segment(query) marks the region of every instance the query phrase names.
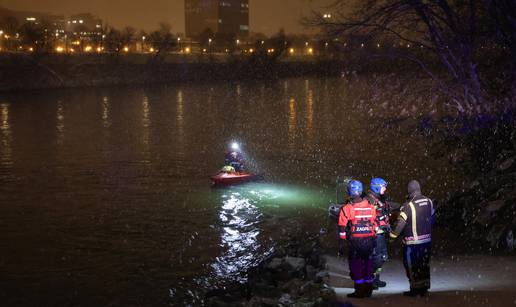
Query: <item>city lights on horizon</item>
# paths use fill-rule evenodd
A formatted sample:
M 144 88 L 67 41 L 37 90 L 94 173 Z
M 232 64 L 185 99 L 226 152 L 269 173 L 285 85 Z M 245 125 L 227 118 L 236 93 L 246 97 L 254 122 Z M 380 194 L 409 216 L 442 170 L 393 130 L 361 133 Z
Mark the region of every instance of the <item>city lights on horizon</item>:
M 0 52 L 34 52 L 77 53 L 119 53 L 124 54 L 131 53 L 154 53 L 159 45 L 159 41 L 144 32 L 127 34 L 120 30 L 109 30 L 109 26 L 103 27 L 104 23 L 101 19 L 91 14 L 77 14 L 66 18 L 56 19 L 51 23 L 40 23 L 46 18 L 35 15 L 21 17 L 28 23 L 45 25 L 49 28 L 44 28 L 45 38 L 33 39 L 33 42 L 26 42 L 25 32 L 15 33 L 0 29 Z M 164 53 L 188 54 L 200 54 L 204 53 L 241 55 L 261 52 L 265 54 L 278 55 L 284 52 L 286 56 L 299 56 L 326 55 L 337 50 L 328 49 L 328 41 L 318 40 L 314 37 L 298 37 L 294 36 L 279 42 L 275 41 L 271 38 L 257 40 L 246 35 L 237 35 L 231 39 L 217 36 L 218 32 L 214 30 L 212 36 L 197 40 L 188 36 L 180 37 L 186 33 L 173 34 L 173 41 L 165 49 Z M 348 44 L 353 49 L 388 48 L 424 48 L 424 46 L 401 41 L 384 43 L 366 41 Z M 336 18 L 332 13 L 326 12 L 320 15 L 327 20 Z M 348 46 L 347 42 L 338 42 L 340 39 L 332 39 L 333 45 Z M 131 36 L 122 41 L 122 34 Z M 112 31 L 118 31 L 118 35 L 111 35 Z M 278 47 L 279 43 L 285 46 Z

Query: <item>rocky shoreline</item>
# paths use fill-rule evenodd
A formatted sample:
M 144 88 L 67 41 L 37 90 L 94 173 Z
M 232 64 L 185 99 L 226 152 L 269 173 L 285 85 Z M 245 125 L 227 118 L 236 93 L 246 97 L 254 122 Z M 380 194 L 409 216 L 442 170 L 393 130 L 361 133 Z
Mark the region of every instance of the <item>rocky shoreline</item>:
M 336 300 L 335 291 L 325 283 L 328 273 L 326 269 L 319 234 L 305 239 L 297 239 L 287 246 L 279 248 L 257 266 L 247 272 L 248 280 L 245 284 L 241 284 L 226 288 L 209 291 L 205 297 L 205 305 L 214 307 L 237 306 L 297 306 L 301 307 L 316 306 L 331 306 Z

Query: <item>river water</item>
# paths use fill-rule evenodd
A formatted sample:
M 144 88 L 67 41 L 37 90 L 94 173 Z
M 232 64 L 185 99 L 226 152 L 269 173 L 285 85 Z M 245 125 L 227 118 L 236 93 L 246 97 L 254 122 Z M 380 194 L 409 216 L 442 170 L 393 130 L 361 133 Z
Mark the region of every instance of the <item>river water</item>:
M 292 226 L 312 234 L 327 226 L 327 204 L 335 198 L 334 181 L 337 175 L 350 175 L 367 182 L 372 176 L 382 176 L 390 182 L 389 190 L 394 200 L 402 201 L 406 183 L 413 178 L 422 180 L 425 194 L 440 199 L 459 185 L 461 177 L 417 128 L 413 119 L 394 124 L 378 113 L 388 109 L 396 119 L 397 106 L 367 102 L 372 92 L 367 84 L 340 78 L 169 85 L 147 87 L 56 90 L 0 95 L 0 299 L 8 305 L 165 305 L 229 280 L 245 280 L 245 270 L 273 250 Z M 211 189 L 208 176 L 222 167 L 224 150 L 233 139 L 240 142 L 252 168 L 265 175 L 266 181 L 225 189 Z M 418 111 L 412 110 L 412 118 L 417 118 Z

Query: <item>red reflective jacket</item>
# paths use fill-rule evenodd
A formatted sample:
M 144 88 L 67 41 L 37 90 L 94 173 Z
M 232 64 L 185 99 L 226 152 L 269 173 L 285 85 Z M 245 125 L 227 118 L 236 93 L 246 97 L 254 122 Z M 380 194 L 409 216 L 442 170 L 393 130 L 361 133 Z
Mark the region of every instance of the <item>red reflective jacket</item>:
M 370 204 L 368 200 L 366 198 L 360 202 L 347 204 L 341 207 L 339 218 L 340 238 L 345 240 L 347 236 L 353 238 L 364 238 L 376 236 L 377 223 L 376 220 L 376 210 L 374 206 Z

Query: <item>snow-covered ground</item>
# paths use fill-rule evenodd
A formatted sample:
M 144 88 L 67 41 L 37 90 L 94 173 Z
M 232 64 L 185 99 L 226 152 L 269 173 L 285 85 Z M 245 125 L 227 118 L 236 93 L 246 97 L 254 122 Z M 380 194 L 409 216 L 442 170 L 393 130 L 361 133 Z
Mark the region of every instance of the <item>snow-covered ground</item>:
M 463 306 L 516 306 L 516 257 L 502 257 L 475 255 L 469 256 L 455 256 L 446 258 L 434 257 L 431 264 L 432 272 L 431 280 L 432 286 L 429 296 L 424 298 L 403 297 L 402 292 L 407 291 L 409 287 L 401 259 L 391 259 L 384 266 L 382 277 L 387 283 L 387 287 L 374 292 L 372 298 L 362 299 L 348 299 L 345 294 L 353 292 L 353 284 L 349 276 L 349 271 L 346 259 L 332 256 L 326 256 L 329 273 L 327 284 L 335 289 L 340 302 L 344 303 L 348 302 L 355 306 L 367 306 L 390 305 L 398 307 L 405 306 L 437 306 L 441 307 L 448 306 L 458 307 Z

